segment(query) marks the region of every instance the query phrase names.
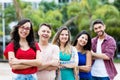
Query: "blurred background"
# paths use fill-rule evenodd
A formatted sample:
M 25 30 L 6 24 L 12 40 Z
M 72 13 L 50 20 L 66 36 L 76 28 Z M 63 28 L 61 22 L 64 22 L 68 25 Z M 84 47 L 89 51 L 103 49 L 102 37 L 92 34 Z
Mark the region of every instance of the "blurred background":
M 90 33 L 93 38 L 95 35 L 92 29 L 91 24 L 92 20 L 98 19 L 98 18 L 103 20 L 106 26 L 106 32 L 115 38 L 117 46 L 117 48 L 115 56 L 115 62 L 120 62 L 120 0 L 0 0 L 0 61 L 5 61 L 5 60 L 3 56 L 3 52 L 7 44 L 9 43 L 10 39 L 10 32 L 15 24 L 22 18 L 30 18 L 33 23 L 35 34 L 35 38 L 37 42 L 38 40 L 37 32 L 40 24 L 43 23 L 48 23 L 52 26 L 53 32 L 52 30 L 52 35 L 51 40 L 54 35 L 59 27 L 63 26 L 67 26 L 70 29 L 72 37 L 71 40 L 72 41 L 76 35 L 76 34 L 82 30 L 86 30 Z

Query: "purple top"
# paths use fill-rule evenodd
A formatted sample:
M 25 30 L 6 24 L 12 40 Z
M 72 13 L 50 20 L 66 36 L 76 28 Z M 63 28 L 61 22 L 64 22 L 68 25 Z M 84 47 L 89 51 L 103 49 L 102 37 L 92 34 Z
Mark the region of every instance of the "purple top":
M 104 60 L 105 66 L 110 79 L 110 80 L 114 80 L 112 79 L 116 76 L 117 72 L 113 62 L 113 60 L 116 48 L 116 42 L 112 36 L 111 38 L 111 36 L 106 34 L 105 38 L 101 46 L 102 49 L 102 53 L 106 54 L 109 58 L 110 56 L 110 60 Z M 95 53 L 96 52 L 97 44 L 98 37 L 96 37 L 92 39 L 92 49 Z

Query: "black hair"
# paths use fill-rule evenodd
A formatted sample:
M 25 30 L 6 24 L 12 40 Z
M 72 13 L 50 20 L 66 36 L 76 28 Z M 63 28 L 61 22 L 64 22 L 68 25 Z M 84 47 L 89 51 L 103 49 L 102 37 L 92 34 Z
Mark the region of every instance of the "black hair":
M 81 32 L 77 34 L 76 38 L 74 39 L 73 46 L 76 46 L 78 41 L 77 39 L 83 34 L 86 34 L 88 36 L 88 40 L 87 44 L 83 47 L 85 51 L 86 50 L 91 50 L 91 43 L 92 45 L 91 41 L 91 37 L 87 31 L 84 30 L 82 31 Z
M 97 19 L 93 21 L 91 26 L 94 26 L 96 24 L 100 24 L 104 25 L 104 23 L 101 19 Z

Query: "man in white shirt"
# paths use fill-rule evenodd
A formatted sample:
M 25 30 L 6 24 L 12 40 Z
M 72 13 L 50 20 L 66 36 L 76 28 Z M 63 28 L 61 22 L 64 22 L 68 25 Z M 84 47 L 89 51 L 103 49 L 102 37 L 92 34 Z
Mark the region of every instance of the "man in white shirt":
M 116 76 L 117 72 L 113 63 L 113 59 L 116 48 L 116 43 L 113 37 L 105 33 L 105 29 L 106 29 L 105 25 L 102 20 L 98 19 L 96 20 L 95 20 L 92 24 L 94 31 L 97 35 L 97 36 L 92 39 L 92 55 L 94 60 L 91 71 L 93 78 L 93 80 L 114 80 L 112 79 Z

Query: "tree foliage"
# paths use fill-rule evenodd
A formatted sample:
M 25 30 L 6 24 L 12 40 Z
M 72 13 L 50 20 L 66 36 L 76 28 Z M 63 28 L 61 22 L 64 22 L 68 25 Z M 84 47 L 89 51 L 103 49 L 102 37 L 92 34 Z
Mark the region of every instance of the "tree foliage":
M 120 11 L 120 0 L 115 0 L 115 2 L 113 3 L 116 8 Z
M 116 2 L 119 2 L 119 0 L 116 0 L 114 4 L 115 5 L 110 4 L 106 1 L 100 0 L 79 0 L 81 1 L 75 0 L 71 0 L 73 1 L 69 3 L 62 5 L 64 4 L 57 4 L 53 1 L 54 2 L 43 2 L 43 1 L 39 4 L 39 8 L 37 9 L 35 9 L 33 8 L 31 3 L 24 2 L 18 1 L 19 2 L 23 18 L 30 18 L 32 21 L 34 25 L 34 29 L 36 33 L 38 29 L 40 24 L 43 23 L 48 23 L 52 25 L 53 29 L 53 36 L 55 33 L 57 28 L 64 25 L 68 27 L 72 32 L 72 36 L 74 37 L 78 32 L 84 29 L 90 31 L 91 33 L 92 37 L 93 36 L 95 35 L 92 35 L 92 27 L 90 25 L 92 21 L 93 20 L 98 18 L 102 19 L 105 23 L 107 27 L 110 27 L 106 31 L 111 34 L 111 29 L 112 31 L 114 26 L 115 28 L 116 32 L 117 31 L 116 29 L 119 28 L 120 24 L 119 17 L 120 19 L 120 13 L 117 6 Z M 6 27 L 8 26 L 10 22 L 18 20 L 17 19 L 17 14 L 15 13 L 15 9 L 14 5 L 11 5 L 5 9 L 6 29 L 10 29 Z M 112 35 L 118 39 L 115 40 L 120 40 L 116 35 Z M 73 32 L 74 31 L 76 32 Z M 118 32 L 119 34 L 119 31 Z
M 91 22 L 96 19 L 98 19 L 98 18 L 103 20 L 106 26 L 106 32 L 114 37 L 117 42 L 120 41 L 120 37 L 118 37 L 120 33 L 120 4 L 120 0 L 115 0 L 115 2 L 113 3 L 109 3 L 108 0 L 71 0 L 72 2 L 67 3 L 57 4 L 53 1 L 54 2 L 46 2 L 42 1 L 38 6 L 40 7 L 36 9 L 31 5 L 34 5 L 30 2 L 23 2 L 20 0 L 13 0 L 18 2 L 17 3 L 6 5 L 4 12 L 5 14 L 5 30 L 6 35 L 9 35 L 11 30 L 10 29 L 9 25 L 11 22 L 18 21 L 22 15 L 23 18 L 30 18 L 33 23 L 33 28 L 35 32 L 35 38 L 38 39 L 37 32 L 39 28 L 39 25 L 43 23 L 49 23 L 52 27 L 52 38 L 56 32 L 56 30 L 60 27 L 65 25 L 66 26 L 70 29 L 72 37 L 72 41 L 78 32 L 79 33 L 82 30 L 87 30 L 91 35 L 93 38 L 95 35 L 95 34 L 92 30 Z M 0 22 L 2 22 L 2 6 L 0 3 Z M 0 36 L 4 35 L 3 34 L 2 29 L 2 23 L 0 23 Z

